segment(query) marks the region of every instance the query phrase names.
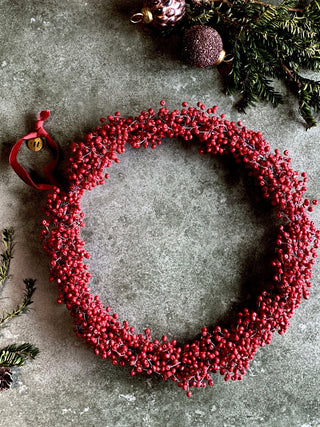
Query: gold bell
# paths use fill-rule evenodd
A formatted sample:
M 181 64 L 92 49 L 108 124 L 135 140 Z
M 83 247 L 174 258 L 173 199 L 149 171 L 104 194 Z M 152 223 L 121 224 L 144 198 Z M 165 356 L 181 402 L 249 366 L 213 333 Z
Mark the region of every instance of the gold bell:
M 41 150 L 43 146 L 43 142 L 41 138 L 39 137 L 35 137 L 37 138 L 30 139 L 27 141 L 27 145 L 30 150 L 36 152 Z

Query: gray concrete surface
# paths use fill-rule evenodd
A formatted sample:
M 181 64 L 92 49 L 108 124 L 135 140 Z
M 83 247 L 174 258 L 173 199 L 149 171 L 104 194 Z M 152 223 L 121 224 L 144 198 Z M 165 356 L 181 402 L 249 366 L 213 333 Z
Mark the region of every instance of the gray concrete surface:
M 0 0 L 0 119 L 0 227 L 13 226 L 16 231 L 16 244 L 10 279 L 1 295 L 0 306 L 6 309 L 19 302 L 23 291 L 22 278 L 29 277 L 37 278 L 37 289 L 30 313 L 19 318 L 0 331 L 0 347 L 13 342 L 31 341 L 42 350 L 39 358 L 14 372 L 14 383 L 11 390 L 0 395 L 0 426 L 7 426 L 219 426 L 287 426 L 312 427 L 320 425 L 319 385 L 320 363 L 320 305 L 319 262 L 315 267 L 311 299 L 302 304 L 292 321 L 292 326 L 284 336 L 275 336 L 271 345 L 259 351 L 243 381 L 226 383 L 218 376 L 215 387 L 196 391 L 190 400 L 174 384 L 143 377 L 130 378 L 127 369 L 120 369 L 98 358 L 73 334 L 71 319 L 64 306 L 58 306 L 56 286 L 48 282 L 48 260 L 40 244 L 41 211 L 46 195 L 25 185 L 8 166 L 8 154 L 13 143 L 30 130 L 36 113 L 47 107 L 53 112 L 46 128 L 66 152 L 69 143 L 97 124 L 99 118 L 119 110 L 124 116 L 137 114 L 145 108 L 157 108 L 161 99 L 166 98 L 169 108 L 178 108 L 184 99 L 194 105 L 199 99 L 208 105 L 216 105 L 232 120 L 242 119 L 249 128 L 261 130 L 273 148 L 289 149 L 295 169 L 309 173 L 308 197 L 320 198 L 320 135 L 319 127 L 306 132 L 297 112 L 296 100 L 279 84 L 288 102 L 276 110 L 263 104 L 243 115 L 232 109 L 233 99 L 224 96 L 219 75 L 215 69 L 199 70 L 189 68 L 176 59 L 165 42 L 151 38 L 147 30 L 130 24 L 130 14 L 140 9 L 139 1 L 27 0 Z M 110 182 L 84 197 L 83 206 L 86 216 L 86 227 L 83 234 L 91 254 L 92 289 L 116 311 L 139 329 L 148 326 L 156 336 L 166 333 L 169 337 L 190 338 L 205 324 L 213 324 L 228 315 L 238 301 L 243 301 L 265 274 L 264 258 L 273 241 L 270 213 L 254 201 L 241 172 L 218 160 L 198 156 L 195 149 L 186 148 L 180 141 L 169 141 L 157 150 L 127 151 L 120 164 L 112 167 Z M 320 209 L 312 216 L 320 227 Z M 40 157 L 30 158 L 30 163 L 36 167 Z

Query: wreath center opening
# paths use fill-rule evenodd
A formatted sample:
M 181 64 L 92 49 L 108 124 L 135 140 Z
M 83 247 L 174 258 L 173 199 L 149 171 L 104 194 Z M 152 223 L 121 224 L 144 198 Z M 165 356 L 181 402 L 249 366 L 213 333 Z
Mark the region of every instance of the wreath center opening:
M 233 311 L 261 292 L 262 280 L 267 280 L 265 259 L 268 248 L 274 244 L 270 230 L 270 211 L 249 199 L 251 193 L 256 195 L 257 191 L 248 189 L 241 166 L 237 166 L 231 158 L 221 159 L 209 155 L 199 156 L 197 145 L 185 143 L 175 139 L 165 141 L 157 150 L 129 148 L 119 164 L 111 166 L 109 179 L 106 183 L 85 194 L 82 201 L 86 226 L 81 232 L 86 243 L 86 249 L 92 254 L 89 265 L 92 276 L 90 285 L 93 293 L 99 295 L 102 302 L 117 309 L 120 318 L 125 318 L 139 330 L 149 327 L 156 337 L 164 333 L 184 341 L 194 338 L 203 325 L 214 325 L 229 319 Z

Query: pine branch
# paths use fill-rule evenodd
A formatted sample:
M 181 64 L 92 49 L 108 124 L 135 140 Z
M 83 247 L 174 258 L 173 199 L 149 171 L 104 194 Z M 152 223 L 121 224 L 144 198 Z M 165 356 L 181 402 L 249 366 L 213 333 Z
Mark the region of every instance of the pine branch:
M 288 85 L 297 99 L 300 113 L 306 122 L 307 128 L 317 125 L 314 114 L 320 111 L 320 82 L 311 79 L 307 80 L 300 75 L 300 68 L 316 71 L 320 71 L 320 0 L 313 0 L 303 9 L 296 7 L 296 0 L 286 0 L 279 5 L 271 5 L 255 0 L 188 0 L 187 5 L 187 26 L 198 24 L 211 26 L 221 33 L 224 41 L 225 49 L 233 59 L 231 69 L 225 78 L 226 94 L 239 92 L 243 95 L 236 107 L 243 111 L 250 106 L 254 106 L 257 101 L 267 101 L 276 106 L 283 102 L 282 97 L 273 87 L 272 79 L 280 79 Z
M 14 344 L 8 346 L 0 349 L 0 391 L 7 390 L 10 388 L 12 381 L 12 377 L 10 367 L 19 367 L 24 365 L 28 358 L 35 359 L 39 353 L 39 349 L 28 342 L 20 345 Z M 0 328 L 8 321 L 28 311 L 30 304 L 32 304 L 32 297 L 35 290 L 35 280 L 31 279 L 24 279 L 25 287 L 24 297 L 21 304 L 11 311 L 4 314 L 0 317 Z M 6 228 L 2 234 L 2 239 L 5 250 L 1 255 L 0 274 L 0 285 L 2 285 L 9 275 L 10 262 L 12 258 L 13 246 L 13 237 L 14 231 L 10 228 Z
M 10 263 L 12 258 L 13 246 L 13 238 L 14 232 L 12 228 L 5 228 L 2 234 L 2 239 L 3 245 L 5 249 L 3 253 L 1 254 L 0 273 L 0 286 L 3 284 L 8 277 L 9 273 Z
M 29 305 L 32 304 L 32 296 L 35 290 L 35 280 L 31 279 L 24 279 L 25 287 L 26 285 L 23 302 L 10 312 L 3 314 L 0 318 L 0 327 L 2 326 L 8 321 L 22 314 L 27 312 L 29 308 Z
M 17 366 L 15 367 L 23 366 L 29 357 L 35 359 L 40 352 L 38 348 L 29 343 L 25 343 L 20 345 L 14 344 L 8 346 L 0 350 L 0 366 L 9 367 Z

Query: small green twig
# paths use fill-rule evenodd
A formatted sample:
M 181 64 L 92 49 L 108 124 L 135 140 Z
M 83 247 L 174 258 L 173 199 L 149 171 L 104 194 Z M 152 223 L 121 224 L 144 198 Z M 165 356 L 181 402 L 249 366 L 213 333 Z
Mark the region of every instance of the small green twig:
M 24 279 L 24 282 L 26 286 L 23 302 L 10 312 L 3 314 L 0 318 L 0 327 L 2 326 L 8 321 L 15 317 L 18 317 L 20 314 L 25 313 L 28 311 L 29 305 L 33 302 L 31 298 L 35 290 L 35 280 L 31 279 Z
M 278 9 L 282 7 L 282 4 L 278 5 L 276 5 L 262 1 L 256 0 L 243 0 L 244 2 L 249 3 L 253 3 L 261 6 L 268 7 L 276 9 Z M 288 11 L 297 13 L 295 12 L 303 13 L 303 12 L 305 8 L 296 8 L 288 7 Z M 218 0 L 213 0 L 216 1 L 220 1 Z
M 0 383 L 0 392 L 9 389 L 12 383 L 12 379 L 10 367 L 18 367 L 24 365 L 28 358 L 35 359 L 39 353 L 39 349 L 28 342 L 20 345 L 12 344 L 1 349 L 0 350 L 0 366 L 1 370 Z M 10 262 L 12 258 L 13 246 L 13 236 L 14 232 L 12 228 L 5 228 L 2 234 L 2 240 L 5 251 L 1 254 L 0 271 L 0 287 L 5 281 L 9 275 Z M 22 303 L 13 310 L 3 314 L 0 317 L 0 328 L 8 321 L 28 311 L 29 305 L 33 302 L 32 297 L 35 290 L 35 279 L 24 279 L 25 287 L 24 297 Z
M 226 0 L 199 0 L 193 2 L 195 6 L 209 6 L 210 4 L 217 3 L 223 3 L 229 5 L 227 6 L 232 6 L 232 1 Z M 270 7 L 276 9 L 282 7 L 282 5 L 276 5 L 262 1 L 256 0 L 241 0 L 245 3 L 251 3 L 259 5 L 266 7 Z M 293 8 L 289 7 L 288 10 L 292 12 L 298 12 L 302 13 L 303 12 L 305 8 Z
M 13 240 L 14 230 L 11 228 L 5 228 L 2 234 L 2 239 L 3 245 L 5 249 L 3 253 L 1 254 L 0 273 L 0 286 L 3 284 L 8 277 L 9 273 L 10 263 L 12 258 L 13 246 Z
M 12 344 L 0 350 L 0 366 L 9 367 L 17 366 L 18 367 L 24 365 L 28 357 L 35 359 L 40 352 L 38 348 L 29 343 L 25 343 L 20 345 Z

